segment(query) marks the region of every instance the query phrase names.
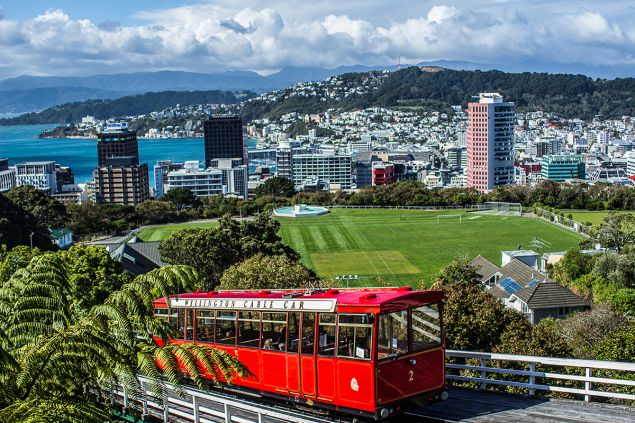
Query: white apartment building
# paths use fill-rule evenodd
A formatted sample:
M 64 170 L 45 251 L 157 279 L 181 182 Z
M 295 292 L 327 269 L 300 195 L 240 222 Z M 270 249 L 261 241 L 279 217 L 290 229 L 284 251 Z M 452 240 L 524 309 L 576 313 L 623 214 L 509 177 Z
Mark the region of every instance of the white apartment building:
M 352 185 L 352 162 L 350 154 L 323 153 L 321 154 L 297 154 L 292 156 L 293 166 L 293 181 L 296 186 L 300 186 L 304 183 L 318 179 L 318 180 L 328 182 L 331 190 L 342 189 L 350 189 Z
M 196 197 L 203 197 L 217 195 L 226 193 L 226 188 L 223 184 L 223 173 L 221 170 L 212 168 L 202 169 L 200 167 L 199 161 L 186 161 L 182 169 L 170 171 L 167 175 L 167 183 L 165 187 L 165 192 L 175 188 L 182 188 L 189 189 Z
M 222 175 L 222 181 L 225 191 L 225 195 L 229 195 L 239 197 L 245 200 L 248 199 L 248 192 L 249 172 L 248 165 L 242 164 L 242 160 L 239 158 L 233 158 L 231 159 L 215 159 L 210 162 L 211 166 L 208 170 L 211 169 L 220 171 Z
M 15 169 L 17 186 L 30 185 L 35 187 L 50 194 L 55 194 L 57 189 L 57 181 L 54 161 L 48 161 L 44 162 L 25 162 L 16 164 Z
M 0 171 L 0 193 L 8 191 L 16 186 L 16 174 L 15 169 L 11 168 L 4 170 Z

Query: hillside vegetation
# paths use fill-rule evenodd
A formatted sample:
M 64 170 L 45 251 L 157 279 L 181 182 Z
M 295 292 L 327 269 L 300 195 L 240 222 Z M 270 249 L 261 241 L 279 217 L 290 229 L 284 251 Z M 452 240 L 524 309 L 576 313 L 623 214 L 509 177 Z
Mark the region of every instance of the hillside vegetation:
M 500 92 L 506 100 L 516 102 L 519 111 L 531 111 L 540 110 L 556 113 L 566 118 L 590 119 L 597 114 L 610 118 L 618 118 L 625 115 L 635 116 L 635 79 L 596 80 L 582 75 L 535 73 L 506 73 L 498 71 L 458 71 L 445 69 L 441 71 L 430 72 L 417 67 L 411 67 L 390 74 L 377 89 L 358 95 L 354 94 L 340 100 L 286 96 L 276 102 L 254 99 L 245 106 L 244 114 L 248 117 L 274 117 L 289 112 L 314 113 L 331 108 L 346 110 L 373 107 L 421 106 L 425 109 L 438 110 L 448 109 L 450 105 L 466 105 L 480 92 Z M 367 73 L 349 74 L 349 78 L 357 78 L 361 81 Z
M 165 109 L 179 104 L 184 105 L 207 104 L 235 104 L 256 95 L 250 92 L 237 93 L 215 90 L 211 91 L 174 91 L 154 92 L 124 97 L 112 100 L 90 100 L 83 102 L 70 103 L 49 108 L 39 113 L 30 113 L 8 119 L 0 119 L 0 125 L 22 125 L 56 123 L 65 124 L 81 121 L 82 117 L 90 115 L 100 119 L 106 119 L 114 117 L 135 116 Z

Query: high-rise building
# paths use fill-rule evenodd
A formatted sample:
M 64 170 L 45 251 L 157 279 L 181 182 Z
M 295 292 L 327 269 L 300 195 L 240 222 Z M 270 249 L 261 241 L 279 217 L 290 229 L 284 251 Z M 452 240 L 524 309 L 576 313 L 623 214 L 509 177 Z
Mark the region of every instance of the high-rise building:
M 542 178 L 551 180 L 557 182 L 563 182 L 568 179 L 585 179 L 585 163 L 582 157 L 577 155 L 555 155 L 553 156 L 544 156 L 542 159 L 541 170 Z
M 276 150 L 276 172 L 277 176 L 282 177 L 289 179 L 292 179 L 293 173 L 293 164 L 292 162 L 293 150 L 289 145 L 279 146 Z
M 466 147 L 451 146 L 453 147 L 448 147 L 445 154 L 448 162 L 449 167 L 454 170 L 458 170 L 465 169 L 467 165 L 467 160 Z
M 168 183 L 168 174 L 173 171 L 175 171 L 184 168 L 184 163 L 176 163 L 171 160 L 160 160 L 155 164 L 153 169 L 154 179 L 154 196 L 158 199 L 162 197 L 167 191 L 166 187 Z
M 109 203 L 125 205 L 138 205 L 149 198 L 149 181 L 147 164 L 139 164 L 138 144 L 135 131 L 128 131 L 127 123 L 120 124 L 110 124 L 104 132 L 98 134 L 98 167 L 94 169 L 93 176 L 95 183 L 95 200 L 99 203 Z
M 249 175 L 248 166 L 242 163 L 241 159 L 218 159 L 210 161 L 210 169 L 222 171 L 222 182 L 224 186 L 226 195 L 230 195 L 240 197 L 246 200 L 248 197 L 248 185 Z
M 205 165 L 209 167 L 213 159 L 241 159 L 241 164 L 248 165 L 246 142 L 244 131 L 242 118 L 237 116 L 216 116 L 204 122 Z
M 109 158 L 126 157 L 132 157 L 132 164 L 135 165 L 139 164 L 138 144 L 136 132 L 128 130 L 128 123 L 110 123 L 104 131 L 98 134 L 98 167 L 107 166 Z
M 480 93 L 479 102 L 468 103 L 467 162 L 467 177 L 468 187 L 472 187 L 481 192 L 491 191 L 495 186 L 514 184 L 514 139 L 515 107 L 513 102 L 503 102 L 502 96 L 497 93 Z
M 316 180 L 328 182 L 331 190 L 340 189 L 350 189 L 352 184 L 352 163 L 350 154 L 294 154 L 292 159 L 293 163 L 293 182 L 297 187 L 307 182 Z
M 16 164 L 15 168 L 16 178 L 16 185 L 21 186 L 28 185 L 33 186 L 45 192 L 50 195 L 54 194 L 57 190 L 57 181 L 54 161 L 44 161 L 42 162 L 25 162 Z

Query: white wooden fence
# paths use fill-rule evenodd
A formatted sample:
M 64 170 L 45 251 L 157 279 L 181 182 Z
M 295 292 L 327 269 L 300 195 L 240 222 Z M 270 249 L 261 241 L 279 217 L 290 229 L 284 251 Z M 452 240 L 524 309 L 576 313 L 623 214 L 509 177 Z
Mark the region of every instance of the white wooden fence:
M 473 382 L 478 383 L 480 389 L 488 389 L 488 385 L 507 386 L 526 389 L 528 394 L 535 395 L 539 391 L 568 393 L 583 396 L 586 402 L 590 402 L 593 397 L 601 397 L 635 401 L 635 394 L 627 392 L 629 386 L 634 393 L 635 381 L 635 363 L 531 356 L 491 353 L 446 350 L 446 357 L 451 358 L 478 359 L 478 364 L 466 364 L 446 363 L 447 379 L 453 381 Z M 599 370 L 606 370 L 623 372 L 624 379 L 609 377 L 597 377 L 592 374 Z M 509 362 L 523 364 L 526 370 L 493 367 L 492 362 Z M 542 371 L 536 366 L 545 366 L 566 369 L 568 373 L 580 373 L 580 375 L 561 372 Z M 527 377 L 525 381 L 513 381 L 498 379 L 503 374 Z M 573 382 L 578 387 L 552 383 L 556 380 Z M 472 372 L 458 374 L 454 371 L 468 371 L 477 372 L 478 376 L 468 375 Z M 610 389 L 595 389 L 599 383 L 604 388 Z M 537 383 L 537 378 L 541 379 L 543 383 Z

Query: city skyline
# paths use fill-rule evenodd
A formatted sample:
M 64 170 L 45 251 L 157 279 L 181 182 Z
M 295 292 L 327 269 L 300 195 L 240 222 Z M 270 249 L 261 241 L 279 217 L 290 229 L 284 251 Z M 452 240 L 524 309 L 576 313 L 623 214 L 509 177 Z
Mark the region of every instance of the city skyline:
M 581 67 L 616 67 L 627 70 L 635 65 L 635 31 L 630 28 L 635 8 L 622 0 L 601 5 L 590 1 L 526 2 L 479 1 L 475 2 L 455 1 L 413 3 L 399 0 L 387 6 L 385 1 L 375 0 L 342 4 L 331 2 L 292 7 L 280 1 L 251 2 L 161 1 L 112 2 L 107 5 L 79 4 L 66 0 L 37 0 L 26 4 L 0 3 L 0 28 L 3 64 L 0 68 L 0 78 L 22 75 L 80 75 L 166 69 L 211 72 L 236 69 L 256 71 L 265 75 L 289 66 L 389 65 L 440 60 L 464 61 L 493 65 L 506 64 L 535 69 L 553 69 L 558 66 Z

